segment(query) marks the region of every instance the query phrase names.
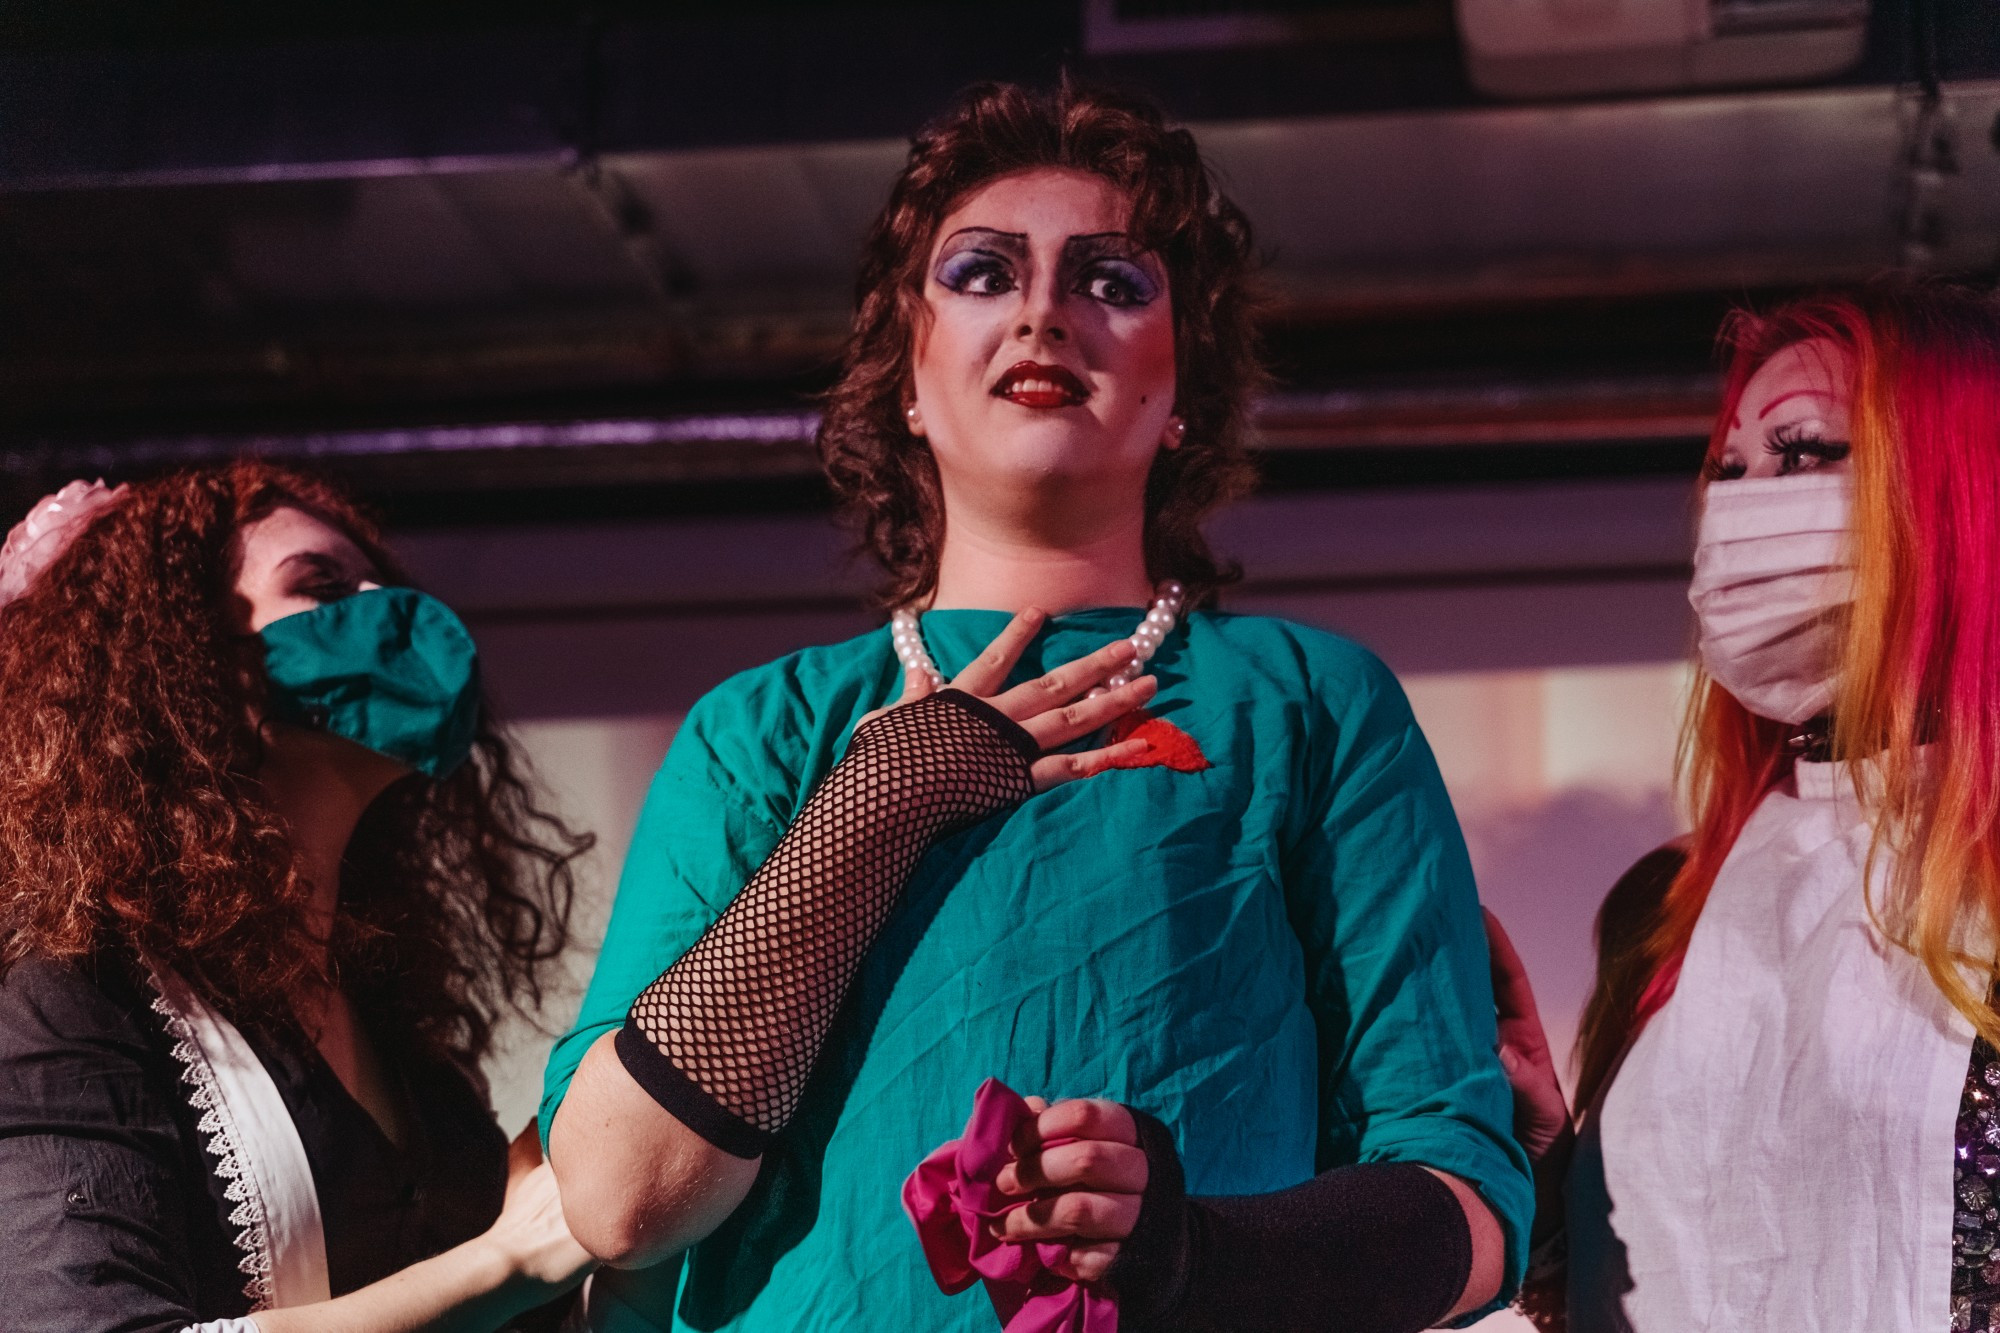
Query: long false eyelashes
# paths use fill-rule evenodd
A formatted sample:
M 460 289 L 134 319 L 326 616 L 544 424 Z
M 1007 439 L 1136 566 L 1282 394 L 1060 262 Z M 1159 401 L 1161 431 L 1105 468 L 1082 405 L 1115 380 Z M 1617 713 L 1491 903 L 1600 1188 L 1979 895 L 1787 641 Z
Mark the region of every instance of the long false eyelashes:
M 1850 442 L 1825 439 L 1817 423 L 1800 422 L 1779 426 L 1770 432 L 1762 447 L 1766 453 L 1780 459 L 1779 476 L 1789 475 L 1846 459 L 1852 450 Z M 1728 454 L 1709 458 L 1703 465 L 1703 478 L 1711 482 L 1736 480 L 1744 476 L 1749 469 L 1743 459 Z
M 1138 307 L 1150 304 L 1159 294 L 1158 286 L 1142 265 L 1130 260 L 1107 256 L 1090 261 L 1082 267 L 1075 284 L 1075 290 L 1105 304 L 1118 307 Z
M 1780 459 L 1780 476 L 1846 459 L 1851 451 L 1850 442 L 1827 439 L 1818 423 L 1798 422 L 1775 427 L 1769 434 L 1764 445 L 1766 452 Z
M 1013 266 L 1006 257 L 990 250 L 967 247 L 940 258 L 933 275 L 939 285 L 954 293 L 982 296 L 998 295 L 1014 290 L 1016 283 Z

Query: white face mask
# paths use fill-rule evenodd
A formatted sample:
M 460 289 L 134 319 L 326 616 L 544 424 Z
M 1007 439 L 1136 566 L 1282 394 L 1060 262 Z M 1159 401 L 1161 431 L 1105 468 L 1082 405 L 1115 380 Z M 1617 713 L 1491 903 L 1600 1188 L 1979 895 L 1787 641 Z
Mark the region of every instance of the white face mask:
M 1847 473 L 1733 480 L 1709 484 L 1700 523 L 1689 597 L 1699 623 L 1699 652 L 1706 672 L 1753 714 L 1795 725 L 1825 712 L 1832 704 L 1845 611 L 1852 598 L 1852 569 L 1845 556 L 1852 505 L 1852 481 Z

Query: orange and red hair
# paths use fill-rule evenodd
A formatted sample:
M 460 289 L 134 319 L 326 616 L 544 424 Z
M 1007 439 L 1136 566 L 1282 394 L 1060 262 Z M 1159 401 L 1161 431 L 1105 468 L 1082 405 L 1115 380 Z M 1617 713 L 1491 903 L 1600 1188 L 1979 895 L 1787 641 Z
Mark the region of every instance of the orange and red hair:
M 1709 456 L 1716 461 L 1748 379 L 1778 350 L 1816 338 L 1834 343 L 1848 355 L 1854 509 L 1850 534 L 1856 593 L 1843 640 L 1831 735 L 1835 754 L 1871 757 L 1854 775 L 1875 827 L 1868 868 L 1887 872 L 1869 907 L 1887 937 L 1916 955 L 1944 996 L 1989 1040 L 2000 1044 L 2000 1017 L 1990 995 L 1999 971 L 1992 934 L 2000 919 L 2000 520 L 2000 305 L 1986 295 L 1951 286 L 1906 284 L 1796 301 L 1766 315 L 1736 314 L 1723 330 L 1730 363 Z M 1758 802 L 1791 774 L 1790 727 L 1754 716 L 1712 680 L 1698 674 L 1683 733 L 1679 772 L 1693 823 L 1687 856 L 1647 934 L 1626 958 L 1604 959 L 1579 1040 L 1579 1105 L 1590 1104 L 1638 1023 L 1664 999 L 1718 872 Z

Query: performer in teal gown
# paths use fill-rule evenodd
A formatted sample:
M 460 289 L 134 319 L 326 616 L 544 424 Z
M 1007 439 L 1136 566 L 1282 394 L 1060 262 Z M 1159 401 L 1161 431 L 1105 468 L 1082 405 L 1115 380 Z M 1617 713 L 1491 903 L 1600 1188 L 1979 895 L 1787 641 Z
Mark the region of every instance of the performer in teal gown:
M 1103 735 L 1063 745 L 1121 765 L 1019 800 L 922 846 L 864 951 L 781 1127 L 770 1132 L 640 1016 L 655 988 L 727 932 L 716 923 L 788 854 L 780 841 L 828 798 L 862 723 L 897 698 L 912 660 L 960 681 L 1017 610 L 956 605 L 949 541 L 940 580 L 934 555 L 913 659 L 890 628 L 794 654 L 726 681 L 691 710 L 646 800 L 588 997 L 549 1063 L 541 1123 L 578 1237 L 616 1263 L 659 1262 L 596 1280 L 600 1328 L 992 1330 L 987 1302 L 941 1295 L 899 1210 L 900 1181 L 931 1148 L 956 1134 L 984 1078 L 1053 1099 L 1098 1097 L 1147 1113 L 1169 1136 L 1190 1196 L 1273 1196 L 1353 1164 L 1402 1165 L 1396 1189 L 1433 1187 L 1467 1244 L 1466 1262 L 1412 1327 L 1489 1310 L 1519 1281 L 1532 1202 L 1496 1041 L 1486 948 L 1469 861 L 1435 762 L 1395 679 L 1369 652 L 1335 635 L 1280 620 L 1196 608 L 1147 641 L 1156 694 L 1136 713 L 1127 687 L 1089 706 L 1121 712 L 1111 736 L 1138 736 L 1107 751 Z M 1084 605 L 1043 622 L 988 701 L 1135 633 L 1146 607 Z M 678 1151 L 648 1157 L 649 1116 L 706 1152 L 686 1127 L 752 1163 L 720 1195 L 646 1193 L 633 1174 L 680 1171 Z M 711 1136 L 678 1093 L 635 1104 L 649 1051 L 641 1033 L 727 1110 Z M 997 176 L 1025 200 L 1023 232 L 1082 172 L 1021 170 Z M 631 1191 L 627 1217 L 709 1211 L 699 1223 L 592 1227 L 604 1199 Z M 1080 100 L 1129 111 L 1103 94 L 991 92 L 1058 120 Z M 1077 1268 L 1102 1280 L 1104 1256 L 1139 1243 L 1125 1224 Z M 1198 598 L 1218 581 L 1198 539 L 1183 575 Z M 1193 414 L 1165 422 L 1164 453 L 1203 423 Z M 1062 381 L 1015 377 L 1021 402 Z M 1415 1279 L 1385 1271 L 1365 1278 L 1387 1290 Z M 1083 340 L 1051 324 L 1057 354 Z M 942 203 L 922 245 L 949 226 Z M 977 99 L 956 132 L 977 134 Z M 1181 404 L 1194 378 L 1179 359 Z M 1168 280 L 1189 281 L 1167 251 Z M 689 1012 L 685 994 L 659 1009 Z
M 1160 765 L 1115 772 L 1053 791 L 943 843 L 928 854 L 863 968 L 792 1129 L 731 1222 L 693 1252 L 688 1328 L 793 1328 L 798 1312 L 867 1294 L 867 1310 L 887 1327 L 990 1329 L 990 1309 L 940 1297 L 901 1217 L 897 1187 L 913 1164 L 962 1125 L 972 1089 L 987 1075 L 1050 1095 L 1106 1096 L 1145 1108 L 1179 1131 L 1191 1192 L 1261 1194 L 1299 1183 L 1331 1163 L 1409 1160 L 1451 1170 L 1522 1222 L 1531 1205 L 1511 1132 L 1512 1098 L 1497 1062 L 1486 954 L 1469 862 L 1431 753 L 1393 677 L 1365 650 L 1324 632 L 1265 617 L 1193 612 L 1151 661 L 1162 688 L 1149 710 L 1191 736 L 1211 766 L 1193 773 Z M 725 682 L 692 710 L 645 803 L 589 997 L 550 1061 L 545 1125 L 590 1042 L 621 1025 L 635 997 L 701 934 L 774 847 L 865 713 L 893 697 L 901 673 L 886 629 L 840 645 L 804 651 Z M 1053 620 L 1014 673 L 1021 680 L 1129 632 L 1144 608 L 1091 609 Z M 922 632 L 939 667 L 954 675 L 1002 628 L 1005 613 L 963 610 L 926 613 Z M 817 1193 L 810 1230 L 798 1238 L 800 1192 Z

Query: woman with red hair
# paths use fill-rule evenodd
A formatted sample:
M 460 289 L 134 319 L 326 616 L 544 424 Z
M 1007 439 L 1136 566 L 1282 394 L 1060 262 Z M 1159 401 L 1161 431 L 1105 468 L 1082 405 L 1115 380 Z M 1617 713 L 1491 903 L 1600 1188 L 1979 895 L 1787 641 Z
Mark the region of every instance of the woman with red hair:
M 552 1176 L 527 1139 L 510 1152 L 476 1067 L 502 1013 L 539 999 L 539 979 L 565 941 L 572 857 L 587 844 L 537 809 L 482 704 L 472 640 L 445 607 L 409 586 L 363 516 L 330 488 L 272 466 L 244 463 L 119 488 L 71 486 L 39 505 L 0 549 L 0 1283 L 9 1333 L 380 1333 L 411 1329 L 494 1330 L 576 1284 L 589 1261 L 565 1228 Z
M 1567 1324 L 1574 1331 L 1802 1328 L 1921 1333 L 2000 1328 L 2000 1015 L 1993 1002 L 2000 961 L 2000 556 L 2000 309 L 1990 297 L 1940 285 L 1804 300 L 1726 329 L 1733 356 L 1705 476 L 1691 599 L 1700 628 L 1700 665 L 1682 752 L 1693 833 L 1641 862 L 1613 891 L 1598 921 L 1600 972 L 1580 1036 L 1579 1130 L 1567 1176 Z M 1564 1115 L 1549 1065 L 1512 1061 L 1542 1120 Z M 1560 1323 L 1562 1284 L 1541 1281 L 1529 1303 Z M 1561 1170 L 1567 1146 L 1544 1157 L 1544 1172 Z

